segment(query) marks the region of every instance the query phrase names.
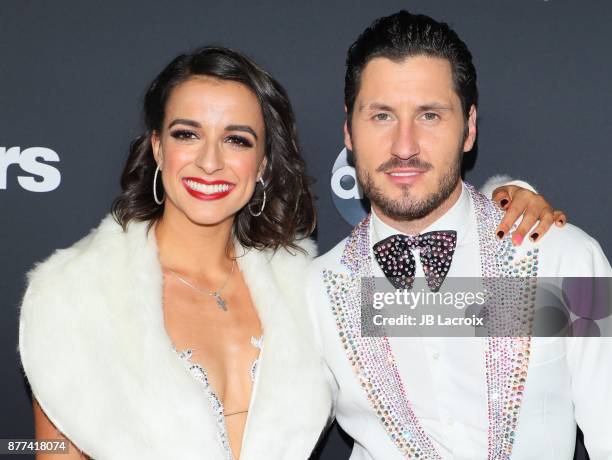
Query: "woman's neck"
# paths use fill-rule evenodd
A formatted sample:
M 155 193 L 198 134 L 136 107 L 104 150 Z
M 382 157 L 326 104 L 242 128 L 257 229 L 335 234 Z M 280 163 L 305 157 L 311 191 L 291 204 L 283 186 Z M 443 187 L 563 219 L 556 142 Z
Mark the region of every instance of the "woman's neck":
M 200 225 L 191 221 L 182 212 L 171 206 L 167 206 L 162 217 L 154 227 L 158 249 L 158 257 L 163 268 L 181 272 L 188 275 L 197 275 L 205 273 L 214 278 L 225 273 L 231 268 L 233 255 L 232 230 L 233 219 L 231 218 L 214 225 Z

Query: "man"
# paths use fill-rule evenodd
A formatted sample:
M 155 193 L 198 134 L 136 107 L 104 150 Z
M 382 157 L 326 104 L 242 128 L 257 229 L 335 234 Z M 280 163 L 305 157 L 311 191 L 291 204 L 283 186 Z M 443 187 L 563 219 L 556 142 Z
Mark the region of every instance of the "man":
M 359 182 L 371 202 L 372 212 L 347 238 L 313 263 L 308 283 L 309 302 L 335 394 L 335 414 L 340 425 L 355 441 L 351 460 L 434 459 L 572 459 L 577 422 L 582 429 L 591 459 L 612 458 L 612 394 L 611 342 L 609 338 L 481 337 L 372 337 L 362 334 L 361 309 L 363 282 L 374 276 L 386 276 L 398 287 L 411 285 L 411 279 L 425 276 L 429 288 L 436 292 L 447 277 L 496 277 L 611 276 L 612 270 L 598 243 L 575 226 L 554 227 L 541 240 L 535 227 L 521 247 L 512 244 L 512 233 L 497 229 L 502 215 L 499 208 L 460 179 L 461 156 L 473 147 L 477 130 L 477 98 L 476 75 L 469 50 L 452 29 L 430 18 L 402 12 L 375 21 L 349 49 L 345 87 L 346 113 L 345 144 L 354 154 Z

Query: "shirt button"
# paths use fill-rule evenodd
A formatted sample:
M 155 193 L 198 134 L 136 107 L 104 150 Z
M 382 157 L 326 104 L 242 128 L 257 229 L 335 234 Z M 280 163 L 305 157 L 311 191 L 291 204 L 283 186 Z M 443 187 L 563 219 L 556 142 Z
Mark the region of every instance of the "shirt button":
M 434 352 L 432 353 L 432 357 L 434 360 L 438 360 L 440 356 L 440 353 L 438 352 Z

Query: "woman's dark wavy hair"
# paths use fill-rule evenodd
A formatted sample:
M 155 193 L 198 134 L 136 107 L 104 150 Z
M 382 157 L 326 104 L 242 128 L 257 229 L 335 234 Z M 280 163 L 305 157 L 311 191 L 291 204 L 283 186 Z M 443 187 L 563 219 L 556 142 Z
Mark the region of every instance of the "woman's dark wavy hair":
M 156 205 L 152 191 L 154 175 L 156 167 L 151 144 L 151 135 L 162 130 L 166 106 L 171 91 L 177 86 L 193 77 L 202 76 L 241 83 L 250 89 L 257 97 L 261 106 L 265 127 L 265 152 L 267 164 L 262 176 L 264 181 L 267 199 L 264 211 L 260 216 L 254 217 L 248 212 L 249 205 L 256 210 L 260 208 L 263 195 L 260 183 L 256 186 L 254 197 L 249 204 L 239 211 L 235 219 L 233 230 L 235 236 L 244 247 L 275 250 L 281 247 L 297 249 L 295 241 L 310 235 L 314 231 L 316 218 L 310 179 L 305 175 L 305 165 L 299 151 L 294 113 L 285 90 L 272 76 L 243 54 L 227 48 L 209 46 L 176 57 L 150 84 L 144 99 L 144 112 L 145 132 L 131 143 L 129 155 L 121 179 L 122 193 L 113 201 L 112 214 L 125 231 L 131 221 L 149 221 L 149 229 L 162 216 L 164 205 Z

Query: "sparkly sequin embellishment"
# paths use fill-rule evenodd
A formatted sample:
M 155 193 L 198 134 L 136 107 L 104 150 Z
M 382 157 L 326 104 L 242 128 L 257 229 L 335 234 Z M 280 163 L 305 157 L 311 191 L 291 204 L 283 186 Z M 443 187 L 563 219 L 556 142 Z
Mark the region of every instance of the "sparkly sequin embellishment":
M 349 270 L 350 274 L 339 274 L 325 269 L 323 276 L 341 342 L 360 384 L 388 435 L 402 454 L 411 459 L 441 459 L 428 435 L 424 431 L 414 412 L 400 376 L 388 339 L 384 337 L 365 337 L 361 335 L 361 302 L 370 302 L 373 289 L 368 216 L 353 230 L 346 243 L 340 262 Z M 530 351 L 530 339 L 526 337 L 487 337 L 485 357 L 488 407 L 488 460 L 509 460 L 512 448 L 527 375 Z M 501 217 L 501 211 L 490 201 L 471 186 L 466 184 L 476 211 L 481 258 L 481 270 L 484 277 L 512 276 L 517 277 L 537 277 L 537 250 L 529 253 L 526 260 L 514 262 L 515 251 L 509 237 L 501 241 L 494 238 L 494 230 Z M 501 301 L 496 305 L 490 305 L 493 326 L 508 326 L 508 318 L 492 314 L 506 311 Z M 519 311 L 520 320 L 530 322 L 529 301 Z M 514 293 L 506 292 L 491 296 L 500 299 L 515 299 Z M 519 293 L 530 300 L 531 283 Z
M 178 352 L 180 358 L 186 362 L 189 370 L 193 376 L 201 385 L 206 393 L 211 407 L 215 416 L 218 429 L 218 437 L 222 444 L 227 460 L 234 460 L 231 450 L 228 437 L 224 414 L 224 408 L 222 403 L 212 388 L 209 382 L 208 375 L 205 369 L 200 365 L 191 361 L 193 349 Z
M 254 384 L 257 373 L 259 362 L 259 358 L 256 358 L 253 362 L 251 366 L 250 371 L 251 380 Z M 263 335 L 258 338 L 252 337 L 251 338 L 251 345 L 260 350 L 260 352 L 263 346 Z
M 223 403 L 220 400 L 210 384 L 207 372 L 205 368 L 199 364 L 192 361 L 192 357 L 194 349 L 189 348 L 183 351 L 175 350 L 181 360 L 185 362 L 189 371 L 192 375 L 202 386 L 208 398 L 211 407 L 215 416 L 218 429 L 218 436 L 224 450 L 226 456 L 226 460 L 235 460 L 230 447 L 225 420 Z M 251 381 L 254 383 L 257 373 L 259 358 L 255 358 L 249 370 Z M 259 349 L 261 354 L 263 343 L 263 334 L 260 338 L 251 337 L 251 345 Z
M 431 291 L 438 292 L 448 272 L 456 246 L 456 231 L 448 231 L 438 231 L 412 236 L 399 234 L 391 236 L 375 244 L 373 248 L 375 258 L 385 275 L 396 289 L 411 289 L 414 283 L 415 269 L 415 261 L 412 251 L 419 250 L 420 258 L 426 278 L 427 283 Z
M 431 441 L 422 428 L 406 395 L 404 387 L 387 337 L 370 337 L 361 335 L 361 301 L 367 301 L 373 291 L 368 215 L 353 231 L 346 244 L 341 261 L 350 270 L 351 275 L 337 274 L 327 270 L 323 273 L 324 281 L 343 347 L 360 384 L 386 432 L 399 450 L 408 458 L 429 459 L 436 460 L 441 458 L 437 453 Z M 364 292 L 367 299 L 361 298 Z
M 512 452 L 528 371 L 531 341 L 529 336 L 535 309 L 535 294 L 539 249 L 528 251 L 526 258 L 516 259 L 517 252 L 511 241 L 511 233 L 502 242 L 493 236 L 493 230 L 501 219 L 502 213 L 484 196 L 472 187 L 467 185 L 478 217 L 478 232 L 481 254 L 481 270 L 485 279 L 485 287 L 490 291 L 488 296 L 489 322 L 489 329 L 501 336 L 487 336 L 485 356 L 488 410 L 488 460 L 509 460 Z M 502 283 L 498 281 L 502 278 L 525 278 L 519 283 Z M 518 305 L 516 299 L 521 299 Z M 492 282 L 486 280 L 498 280 Z M 513 337 L 513 331 L 517 336 Z

